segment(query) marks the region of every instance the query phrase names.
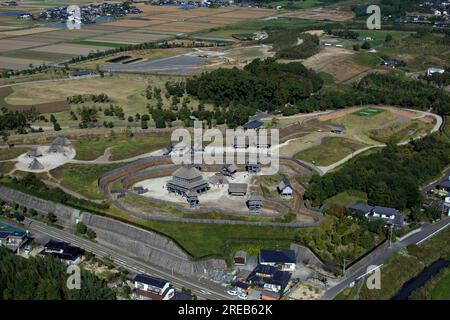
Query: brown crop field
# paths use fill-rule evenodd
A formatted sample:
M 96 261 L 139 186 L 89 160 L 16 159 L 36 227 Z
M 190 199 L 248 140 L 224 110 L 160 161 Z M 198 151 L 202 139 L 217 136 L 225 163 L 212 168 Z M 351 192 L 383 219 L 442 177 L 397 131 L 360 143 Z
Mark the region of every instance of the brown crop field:
M 210 24 L 206 23 L 184 22 L 173 22 L 171 23 L 153 26 L 145 29 L 149 30 L 160 31 L 183 32 L 183 33 L 194 32 L 202 30 L 205 30 L 219 26 L 219 25 Z
M 335 8 L 325 7 L 323 8 L 318 8 L 303 10 L 295 11 L 284 15 L 286 16 L 304 19 L 315 20 L 325 20 L 336 21 L 340 22 L 347 21 L 353 19 L 354 15 L 352 11 L 339 7 Z
M 9 69 L 20 70 L 27 69 L 29 66 L 31 64 L 35 66 L 41 65 L 43 62 L 47 62 L 49 61 L 42 60 L 26 59 L 10 57 L 1 56 L 0 59 L 0 65 L 2 68 Z
M 4 31 L 0 32 L 0 36 L 13 37 L 15 36 L 32 35 L 40 33 L 58 30 L 57 28 L 39 27 L 35 27 L 37 28 L 33 28 L 14 30 Z
M 86 55 L 92 52 L 102 51 L 108 49 L 108 47 L 92 46 L 81 45 L 71 44 L 54 44 L 56 45 L 52 45 L 36 48 L 31 50 L 42 52 L 61 53 L 63 53 L 75 55 Z

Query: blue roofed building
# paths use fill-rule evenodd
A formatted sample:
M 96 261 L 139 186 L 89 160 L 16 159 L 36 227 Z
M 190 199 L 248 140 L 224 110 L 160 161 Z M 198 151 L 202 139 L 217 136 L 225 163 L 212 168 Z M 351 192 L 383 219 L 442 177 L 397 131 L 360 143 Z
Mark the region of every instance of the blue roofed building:
M 246 123 L 242 126 L 244 130 L 255 130 L 261 128 L 263 126 L 263 122 L 259 120 L 252 120 Z
M 175 293 L 174 289 L 169 282 L 163 279 L 158 278 L 143 274 L 137 274 L 134 280 L 134 287 L 133 294 L 136 299 L 145 300 L 171 300 Z
M 258 264 L 255 268 L 250 274 L 247 278 L 247 282 L 260 288 L 274 292 L 279 292 L 284 290 L 288 284 L 291 278 L 291 273 L 286 271 L 282 271 L 273 266 L 268 265 Z
M 263 265 L 275 267 L 283 271 L 294 271 L 296 266 L 296 258 L 294 250 L 261 250 L 259 256 L 259 263 Z

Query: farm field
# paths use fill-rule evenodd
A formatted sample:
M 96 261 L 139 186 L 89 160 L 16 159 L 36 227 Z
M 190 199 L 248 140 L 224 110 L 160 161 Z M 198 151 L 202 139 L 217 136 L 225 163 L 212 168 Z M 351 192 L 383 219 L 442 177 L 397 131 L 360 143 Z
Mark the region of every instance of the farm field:
M 257 19 L 272 15 L 276 11 L 265 9 L 231 7 L 215 9 L 209 8 L 200 8 L 189 10 L 183 10 L 179 7 L 155 6 L 140 4 L 136 5 L 145 12 L 138 15 L 132 15 L 113 21 L 85 26 L 76 32 L 61 27 L 33 26 L 32 22 L 27 23 L 28 28 L 14 29 L 6 25 L 2 28 L 2 18 L 13 21 L 18 19 L 8 16 L 2 17 L 0 12 L 0 52 L 6 53 L 6 57 L 17 53 L 16 58 L 30 56 L 29 51 L 40 51 L 40 56 L 31 58 L 25 61 L 13 61 L 0 57 L 0 68 L 11 69 L 25 69 L 31 64 L 36 66 L 45 63 L 60 61 L 67 57 L 58 56 L 65 53 L 70 56 L 81 55 L 86 55 L 93 52 L 104 51 L 113 48 L 118 48 L 128 45 L 162 41 L 180 33 L 187 34 L 201 31 L 230 24 L 240 23 L 249 19 Z M 14 9 L 20 11 L 30 11 L 25 7 L 19 6 Z

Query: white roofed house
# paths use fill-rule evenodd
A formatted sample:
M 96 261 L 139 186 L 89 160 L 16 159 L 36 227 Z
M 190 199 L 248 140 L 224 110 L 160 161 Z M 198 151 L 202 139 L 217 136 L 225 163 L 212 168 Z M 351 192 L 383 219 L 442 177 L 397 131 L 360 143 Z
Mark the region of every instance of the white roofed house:
M 433 67 L 431 67 L 427 69 L 427 76 L 429 77 L 436 73 L 441 74 L 443 74 L 445 71 L 445 69 L 441 68 Z
M 136 299 L 143 300 L 169 300 L 173 297 L 175 293 L 174 289 L 169 282 L 163 279 L 158 278 L 142 274 L 137 274 L 134 280 L 134 285 L 133 294 Z
M 280 195 L 285 196 L 292 196 L 293 192 L 293 188 L 290 182 L 287 178 L 283 178 L 283 179 L 277 186 L 277 190 Z

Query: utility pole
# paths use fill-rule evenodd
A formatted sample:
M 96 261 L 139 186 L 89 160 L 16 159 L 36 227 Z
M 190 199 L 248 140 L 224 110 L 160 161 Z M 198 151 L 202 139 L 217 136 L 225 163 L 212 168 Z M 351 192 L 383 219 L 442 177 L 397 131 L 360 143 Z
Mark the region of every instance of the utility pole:
M 393 225 L 391 225 L 390 228 L 389 244 L 389 248 L 392 248 L 392 239 Z
M 345 276 L 346 263 L 346 259 L 344 257 L 343 266 L 343 275 Z

